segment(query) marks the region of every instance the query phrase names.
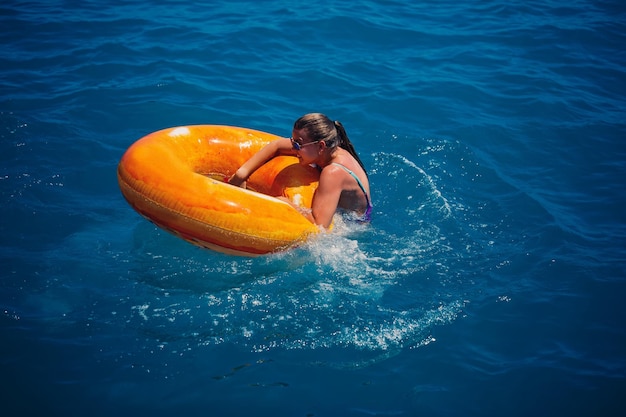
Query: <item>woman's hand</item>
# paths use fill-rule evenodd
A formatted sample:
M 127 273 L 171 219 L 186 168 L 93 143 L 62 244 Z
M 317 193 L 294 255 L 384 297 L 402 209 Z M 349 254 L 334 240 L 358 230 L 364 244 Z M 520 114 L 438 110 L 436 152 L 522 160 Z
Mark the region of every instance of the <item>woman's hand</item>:
M 228 183 L 242 188 L 247 188 L 246 178 L 241 175 L 241 169 L 239 169 L 228 179 Z

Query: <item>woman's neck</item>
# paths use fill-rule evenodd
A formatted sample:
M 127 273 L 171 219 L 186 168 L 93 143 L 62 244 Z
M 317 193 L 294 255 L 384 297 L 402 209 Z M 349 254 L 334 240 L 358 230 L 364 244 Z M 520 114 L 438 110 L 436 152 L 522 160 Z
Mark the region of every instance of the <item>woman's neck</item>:
M 326 149 L 319 157 L 317 163 L 318 166 L 325 167 L 331 164 L 337 156 L 339 152 L 338 148 L 333 148 L 335 149 Z

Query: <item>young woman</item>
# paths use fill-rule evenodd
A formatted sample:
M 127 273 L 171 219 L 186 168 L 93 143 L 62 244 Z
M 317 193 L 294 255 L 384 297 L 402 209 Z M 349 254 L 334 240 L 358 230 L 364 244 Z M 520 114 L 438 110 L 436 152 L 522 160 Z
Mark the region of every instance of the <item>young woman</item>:
M 359 221 L 369 222 L 372 208 L 369 183 L 366 171 L 346 133 L 341 123 L 319 113 L 311 113 L 303 116 L 295 122 L 291 139 L 282 139 L 271 142 L 243 164 L 229 180 L 230 185 L 245 186 L 245 182 L 250 175 L 269 160 L 280 155 L 288 155 L 297 156 L 301 164 L 315 165 L 321 170 L 319 184 L 314 194 L 310 213 L 305 213 L 312 222 L 325 228 L 329 227 L 338 208 L 356 213 L 359 217 Z

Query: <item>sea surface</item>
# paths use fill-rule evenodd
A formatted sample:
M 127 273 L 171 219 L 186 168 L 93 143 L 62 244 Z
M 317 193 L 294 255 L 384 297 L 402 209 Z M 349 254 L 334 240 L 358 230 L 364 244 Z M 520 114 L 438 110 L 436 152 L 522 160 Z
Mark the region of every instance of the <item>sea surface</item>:
M 272 0 L 192 1 L 82 0 L 6 1 L 0 5 L 0 415 L 6 416 L 624 416 L 626 412 L 626 7 L 622 0 L 432 1 L 378 0 L 332 1 Z M 142 136 L 165 127 L 224 123 L 289 136 L 294 120 L 307 112 L 322 112 L 342 122 L 369 172 L 374 206 L 373 222 L 365 227 L 339 222 L 335 231 L 288 252 L 252 258 L 230 256 L 195 247 L 152 225 L 126 204 L 117 185 L 116 167 L 124 151 Z

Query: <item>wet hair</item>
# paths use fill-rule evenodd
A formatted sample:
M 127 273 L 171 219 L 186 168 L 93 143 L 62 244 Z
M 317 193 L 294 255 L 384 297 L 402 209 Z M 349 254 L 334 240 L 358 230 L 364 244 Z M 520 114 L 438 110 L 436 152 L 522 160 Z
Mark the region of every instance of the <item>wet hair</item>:
M 294 124 L 294 130 L 305 130 L 312 142 L 321 141 L 325 142 L 327 147 L 332 148 L 339 146 L 349 152 L 359 164 L 367 176 L 367 172 L 348 137 L 344 127 L 339 121 L 333 121 L 325 115 L 320 113 L 309 113 L 299 118 Z

